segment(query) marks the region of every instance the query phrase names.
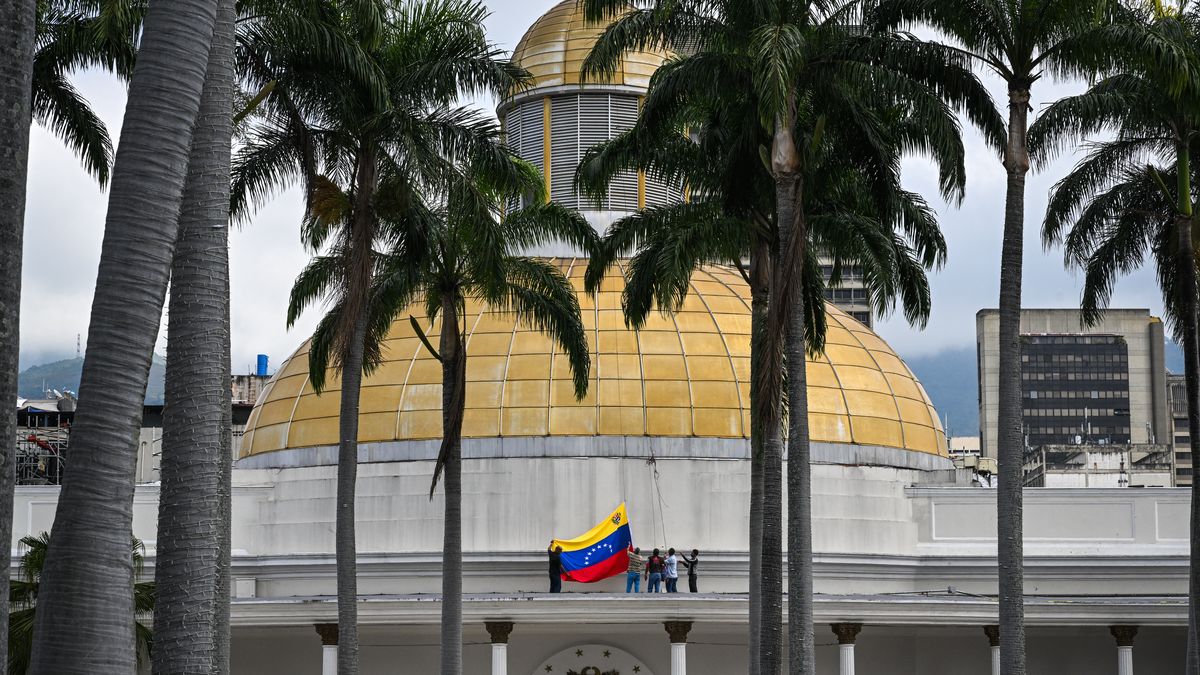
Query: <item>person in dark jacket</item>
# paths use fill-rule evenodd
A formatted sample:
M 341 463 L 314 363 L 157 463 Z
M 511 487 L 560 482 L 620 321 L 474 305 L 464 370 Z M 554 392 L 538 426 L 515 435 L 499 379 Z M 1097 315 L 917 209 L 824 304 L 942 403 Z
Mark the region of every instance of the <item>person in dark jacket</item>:
M 648 583 L 646 593 L 657 593 L 661 592 L 663 573 L 665 569 L 665 563 L 660 553 L 660 549 L 655 548 L 646 563 L 646 575 Z
M 562 575 L 564 571 L 561 561 L 562 546 L 554 546 L 553 540 L 547 550 L 549 563 L 550 593 L 560 593 L 562 586 Z
M 680 563 L 684 565 L 688 571 L 688 577 L 689 591 L 692 593 L 698 593 L 697 579 L 698 553 L 698 549 L 693 549 L 689 558 L 686 554 L 681 556 Z

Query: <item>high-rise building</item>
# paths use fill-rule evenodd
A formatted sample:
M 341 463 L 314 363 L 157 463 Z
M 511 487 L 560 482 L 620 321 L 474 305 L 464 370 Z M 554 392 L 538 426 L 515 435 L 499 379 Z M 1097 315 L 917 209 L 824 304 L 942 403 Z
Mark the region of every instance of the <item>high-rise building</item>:
M 1190 442 L 1190 429 L 1187 405 L 1185 375 L 1168 373 L 1167 377 L 1170 412 L 1172 419 L 1172 434 L 1171 441 L 1173 446 L 1175 487 L 1191 487 L 1193 479 L 1193 464 Z
M 1116 444 L 1129 445 L 1168 443 L 1173 433 L 1168 412 L 1163 325 L 1145 309 L 1110 309 L 1095 327 L 1084 327 L 1078 309 L 1029 309 L 1022 312 L 1021 336 L 1023 429 L 1025 445 L 1030 448 L 1046 445 Z M 996 457 L 997 439 L 999 352 L 998 345 L 999 311 L 986 309 L 977 313 L 977 355 L 978 359 L 981 451 L 984 456 Z

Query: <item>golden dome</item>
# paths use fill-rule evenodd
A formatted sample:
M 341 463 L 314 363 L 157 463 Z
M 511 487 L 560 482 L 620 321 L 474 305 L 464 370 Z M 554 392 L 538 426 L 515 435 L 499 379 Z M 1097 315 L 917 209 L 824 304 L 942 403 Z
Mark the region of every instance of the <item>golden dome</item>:
M 584 260 L 554 259 L 576 287 L 592 350 L 592 379 L 586 399 L 576 402 L 569 370 L 547 337 L 517 322 L 513 314 L 490 311 L 483 303 L 468 301 L 466 308 L 468 364 L 464 438 L 571 436 L 630 436 L 744 438 L 749 436 L 749 378 L 750 298 L 747 285 L 735 270 L 711 266 L 695 273 L 681 311 L 671 317 L 653 313 L 641 331 L 626 330 L 621 307 L 622 275 L 611 274 L 594 297 L 583 292 Z M 945 436 L 929 398 L 908 367 L 879 336 L 838 309 L 827 304 L 828 330 L 826 354 L 808 361 L 810 432 L 812 441 L 890 447 L 945 456 Z M 407 312 L 401 312 L 388 335 L 382 365 L 362 383 L 359 438 L 361 443 L 441 439 L 441 366 L 423 347 L 411 327 Z M 337 445 L 340 380 L 331 376 L 326 391 L 318 397 L 308 382 L 307 343 L 284 363 L 264 390 L 250 416 L 240 451 L 242 457 L 286 449 Z M 437 335 L 436 322 L 426 335 Z
M 580 0 L 563 0 L 535 22 L 523 36 L 513 53 L 513 59 L 533 75 L 532 88 L 538 88 L 581 84 L 580 71 L 583 62 L 605 27 L 600 24 L 590 24 L 586 21 Z M 624 85 L 646 89 L 654 72 L 668 57 L 665 52 L 634 52 L 626 55 L 620 67 L 607 83 L 617 85 Z

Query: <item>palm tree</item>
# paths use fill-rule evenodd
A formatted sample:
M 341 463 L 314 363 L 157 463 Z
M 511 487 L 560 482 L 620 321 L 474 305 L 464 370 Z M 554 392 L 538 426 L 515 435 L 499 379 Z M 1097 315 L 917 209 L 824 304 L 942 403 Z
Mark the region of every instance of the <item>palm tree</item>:
M 50 0 L 37 2 L 37 39 L 33 62 L 32 99 L 35 120 L 52 131 L 78 155 L 86 168 L 102 186 L 108 183 L 112 161 L 112 143 L 105 125 L 70 82 L 71 72 L 84 68 L 98 68 L 112 72 L 126 82 L 132 76 L 137 48 L 136 37 L 145 13 L 145 2 L 138 0 L 107 2 L 103 0 Z
M 8 618 L 8 638 L 6 644 L 8 650 L 7 671 L 8 675 L 24 675 L 28 672 L 31 658 L 34 621 L 40 587 L 40 581 L 51 534 L 44 532 L 37 536 L 30 535 L 22 538 L 19 543 L 25 549 L 18 566 L 19 577 L 9 581 L 8 602 L 14 608 Z M 137 618 L 148 616 L 155 608 L 155 581 L 136 582 L 137 577 L 141 576 L 145 549 L 143 543 L 135 537 L 132 541 L 132 566 L 135 582 L 133 586 L 134 595 L 136 647 L 139 664 L 154 653 L 151 629 Z
M 216 10 L 214 0 L 161 0 L 147 10 L 142 43 L 130 85 L 128 102 L 110 188 L 109 206 L 80 391 L 80 404 L 69 450 L 72 466 L 60 493 L 52 539 L 47 552 L 35 628 L 31 672 L 40 675 L 94 672 L 133 672 L 136 657 L 133 623 L 132 563 L 127 550 L 131 530 L 136 438 L 153 349 L 163 308 L 193 125 L 199 108 Z
M 1129 19 L 1107 31 L 1105 63 L 1100 78 L 1086 93 L 1062 99 L 1045 110 L 1030 130 L 1030 152 L 1038 161 L 1047 161 L 1068 143 L 1103 132 L 1115 133 L 1115 138 L 1091 144 L 1088 154 L 1053 189 L 1042 228 L 1046 244 L 1065 243 L 1066 263 L 1085 271 L 1081 306 L 1085 322 L 1096 323 L 1107 306 L 1118 277 L 1140 267 L 1149 255 L 1155 264 L 1168 318 L 1183 345 L 1189 421 L 1200 425 L 1200 328 L 1198 324 L 1196 255 L 1193 242 L 1197 205 L 1193 181 L 1198 168 L 1191 159 L 1200 131 L 1200 75 L 1200 8 L 1183 4 L 1177 9 L 1159 5 L 1129 12 Z M 1192 545 L 1189 584 L 1189 630 L 1186 672 L 1193 675 L 1198 669 L 1196 630 L 1200 588 L 1200 498 L 1192 487 Z M 1200 453 L 1200 436 L 1192 439 L 1192 453 Z
M 200 108 L 194 129 L 171 272 L 166 379 L 156 564 L 158 596 L 154 609 L 154 623 L 161 648 L 153 656 L 155 673 L 195 672 L 208 666 L 214 674 L 228 672 L 217 656 L 218 632 L 228 608 L 228 590 L 222 592 L 221 577 L 228 569 L 222 534 L 228 526 L 221 519 L 228 513 L 225 465 L 230 462 L 230 353 L 228 238 L 231 136 L 234 99 L 234 0 L 220 0 Z
M 540 171 L 501 148 L 496 135 L 496 145 L 459 166 L 447 182 L 432 218 L 424 218 L 425 255 L 412 255 L 410 251 L 389 252 L 383 259 L 374 297 L 387 298 L 393 312 L 412 302 L 423 303 L 428 322 L 440 319 L 438 345 L 435 349 L 415 318 L 409 317 L 425 346 L 443 367 L 442 413 L 443 437 L 430 489 L 431 499 L 442 476 L 445 495 L 441 645 L 441 675 L 462 675 L 462 625 L 461 438 L 466 396 L 467 338 L 463 313 L 468 299 L 484 303 L 494 311 L 515 313 L 520 321 L 550 336 L 567 357 L 577 399 L 586 395 L 590 367 L 589 348 L 575 292 L 562 271 L 552 261 L 523 257 L 519 252 L 547 241 L 561 240 L 585 252 L 593 250 L 597 233 L 578 213 L 546 200 Z M 535 204 L 497 218 L 505 204 L 522 196 Z M 380 324 L 386 331 L 391 319 Z
M 336 19 L 371 66 L 365 73 L 343 64 L 325 64 L 297 45 L 276 61 L 249 59 L 245 67 L 260 81 L 283 83 L 263 103 L 263 116 L 246 133 L 246 142 L 234 162 L 232 201 L 235 215 L 244 214 L 248 204 L 297 179 L 304 181 L 308 197 L 304 241 L 318 255 L 295 282 L 288 314 L 289 325 L 314 301 L 328 296 L 332 305 L 314 334 L 310 368 L 311 383 L 319 393 L 324 389 L 327 366 L 334 365 L 341 373 L 336 552 L 338 569 L 339 674 L 352 675 L 358 672 L 356 549 L 354 522 L 359 390 L 362 376 L 379 363 L 379 344 L 388 329 L 388 299 L 371 294 L 382 249 L 413 257 L 421 252 L 421 189 L 441 182 L 455 159 L 469 155 L 495 135 L 493 124 L 470 110 L 455 106 L 459 96 L 484 92 L 499 94 L 523 83 L 524 71 L 501 59 L 481 27 L 487 11 L 481 2 L 470 0 L 435 0 L 387 10 L 375 3 L 317 6 L 313 11 Z
M 1108 0 L 984 0 L 964 4 L 939 0 L 872 0 L 866 24 L 880 31 L 925 24 L 949 36 L 956 43 L 944 47 L 966 55 L 1005 82 L 1008 100 L 1007 141 L 1000 147 L 1007 178 L 1002 246 L 999 303 L 999 376 L 997 446 L 999 481 L 997 500 L 1001 654 L 1001 672 L 1005 675 L 1024 674 L 1025 652 L 1023 597 L 1023 531 L 1022 466 L 1024 445 L 1022 433 L 1020 332 L 1025 182 L 1030 165 L 1027 139 L 1031 86 L 1045 74 L 1081 73 L 1080 63 L 1104 48 L 1103 42 L 1089 36 L 1089 30 L 1102 15 Z
M 15 400 L 18 389 L 20 335 L 19 330 L 20 293 L 22 273 L 22 247 L 28 162 L 29 132 L 32 114 L 30 100 L 35 33 L 35 2 L 31 0 L 1 0 L 0 5 L 0 236 L 6 244 L 0 250 L 0 400 Z M 15 476 L 14 446 L 6 442 L 0 449 L 0 541 L 11 541 Z M 0 438 L 11 439 L 16 437 L 16 414 L 11 410 L 0 416 Z M 7 598 L 0 598 L 0 629 L 4 629 L 8 618 Z M 0 568 L 0 582 L 9 579 L 9 565 Z M 0 661 L 7 661 L 7 643 L 0 646 Z
M 942 165 L 942 190 L 950 198 L 962 196 L 962 148 L 951 107 L 960 108 L 994 140 L 1002 126 L 989 99 L 959 56 L 940 52 L 903 37 L 863 36 L 853 29 L 855 4 L 791 2 L 655 2 L 638 11 L 617 0 L 585 1 L 590 20 L 615 20 L 602 36 L 583 67 L 588 75 L 610 72 L 625 51 L 655 47 L 687 55 L 665 65 L 655 76 L 642 116 L 648 116 L 652 98 L 739 96 L 754 102 L 756 120 L 771 120 L 763 129 L 769 136 L 771 181 L 775 187 L 769 249 L 773 258 L 762 345 L 757 356 L 757 415 L 768 441 L 762 444 L 764 518 L 761 550 L 773 553 L 762 560 L 759 590 L 761 616 L 751 622 L 758 630 L 759 665 L 750 669 L 766 675 L 779 672 L 781 656 L 781 454 L 770 430 L 779 424 L 783 363 L 787 363 L 789 529 L 788 533 L 790 670 L 813 673 L 810 483 L 805 372 L 806 318 L 820 313 L 821 305 L 806 301 L 802 279 L 816 271 L 804 263 L 811 260 L 807 188 L 818 176 L 827 134 L 857 146 L 864 160 L 860 166 L 871 194 L 882 198 L 896 168 L 886 162 L 884 121 L 867 112 L 867 101 L 877 100 L 876 90 L 886 90 L 896 104 L 928 115 L 936 123 L 929 128 L 902 127 L 897 138 L 936 157 Z

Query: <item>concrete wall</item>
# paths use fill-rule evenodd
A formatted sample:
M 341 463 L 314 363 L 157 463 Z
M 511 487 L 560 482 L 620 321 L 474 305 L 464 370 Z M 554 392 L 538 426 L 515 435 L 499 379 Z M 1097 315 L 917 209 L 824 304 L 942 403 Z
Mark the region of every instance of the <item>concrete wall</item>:
M 989 645 L 979 625 L 955 628 L 874 626 L 866 624 L 856 644 L 856 671 L 864 675 L 990 675 Z M 549 656 L 576 645 L 612 645 L 643 660 L 640 675 L 670 675 L 669 642 L 661 623 L 605 624 L 566 627 L 516 625 L 510 637 L 508 675 L 545 675 L 535 669 Z M 1084 627 L 1030 627 L 1026 638 L 1029 672 L 1077 675 L 1117 675 L 1116 644 L 1105 626 Z M 233 673 L 237 675 L 320 675 L 320 641 L 312 627 L 235 630 L 233 645 Z M 431 627 L 365 627 L 361 634 L 363 675 L 436 673 L 438 665 L 437 632 Z M 706 624 L 698 619 L 689 635 L 688 675 L 732 675 L 746 672 L 745 627 Z M 1134 671 L 1140 675 L 1162 675 L 1181 672 L 1185 638 L 1184 628 L 1142 626 L 1134 642 Z M 464 673 L 475 675 L 490 672 L 490 647 L 484 627 L 470 624 L 464 630 Z M 817 675 L 838 674 L 838 651 L 836 639 L 827 625 L 816 625 Z
M 1021 334 L 1116 334 L 1124 336 L 1127 343 L 1129 365 L 1130 420 L 1131 442 L 1137 444 L 1151 442 L 1146 430 L 1149 423 L 1155 442 L 1164 443 L 1172 434 L 1167 413 L 1165 372 L 1157 372 L 1163 368 L 1163 334 L 1161 322 L 1145 309 L 1110 309 L 1098 325 L 1088 328 L 1081 327 L 1079 311 L 1074 309 L 1025 309 L 1022 313 Z M 977 314 L 977 352 L 980 382 L 980 416 L 981 450 L 984 456 L 995 457 L 998 397 L 999 351 L 998 342 L 999 316 L 997 310 L 985 309 Z

